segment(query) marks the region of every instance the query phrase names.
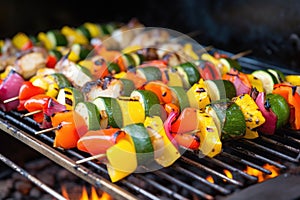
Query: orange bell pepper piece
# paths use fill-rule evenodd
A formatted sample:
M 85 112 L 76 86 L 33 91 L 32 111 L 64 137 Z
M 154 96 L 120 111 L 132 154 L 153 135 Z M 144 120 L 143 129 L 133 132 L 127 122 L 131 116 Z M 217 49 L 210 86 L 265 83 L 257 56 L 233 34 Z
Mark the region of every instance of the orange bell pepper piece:
M 79 139 L 83 134 L 87 132 L 87 128 L 82 117 L 77 114 L 73 111 L 66 111 L 64 112 L 58 112 L 54 114 L 51 118 L 52 126 L 58 128 L 55 132 L 55 138 L 53 146 L 56 147 L 60 147 L 66 149 L 77 147 L 77 143 Z
M 289 84 L 284 83 L 274 84 L 273 94 L 278 94 L 285 98 L 289 105 L 293 107 L 290 111 L 290 124 L 293 129 L 299 130 L 300 128 L 300 96 L 296 91 L 297 87 Z

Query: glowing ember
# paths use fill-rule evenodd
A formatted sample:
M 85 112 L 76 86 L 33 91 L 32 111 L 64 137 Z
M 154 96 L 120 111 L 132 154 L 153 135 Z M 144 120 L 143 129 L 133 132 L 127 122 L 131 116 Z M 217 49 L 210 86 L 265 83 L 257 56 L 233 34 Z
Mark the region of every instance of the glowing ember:
M 268 175 L 258 170 L 248 166 L 247 167 L 244 171 L 248 174 L 254 176 L 256 176 L 258 178 L 258 182 L 262 182 L 268 179 L 273 178 L 279 175 L 279 172 L 280 170 L 274 166 L 267 164 L 266 164 L 262 167 L 272 172 L 272 174 Z
M 95 188 L 93 186 L 91 189 L 90 198 L 87 189 L 83 185 L 81 196 L 77 199 L 82 200 L 113 200 L 113 199 L 108 193 L 104 192 L 103 191 L 102 195 L 98 195 L 98 194 Z M 69 197 L 69 195 L 65 187 L 63 185 L 61 189 L 62 193 L 62 196 L 69 200 L 72 200 Z
M 214 181 L 213 177 L 210 175 L 206 177 L 206 180 L 211 183 L 214 183 Z

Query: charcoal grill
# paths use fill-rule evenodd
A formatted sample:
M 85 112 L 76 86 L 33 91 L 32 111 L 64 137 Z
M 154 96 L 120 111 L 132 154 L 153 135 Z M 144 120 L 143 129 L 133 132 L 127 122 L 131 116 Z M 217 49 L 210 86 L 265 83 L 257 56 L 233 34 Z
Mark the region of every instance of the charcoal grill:
M 63 167 L 82 179 L 94 186 L 98 189 L 106 192 L 116 199 L 234 199 L 239 199 L 245 192 L 249 198 L 248 190 L 252 191 L 250 197 L 258 199 L 263 195 L 272 195 L 278 199 L 280 199 L 276 191 L 268 192 L 267 188 L 277 184 L 271 181 L 286 182 L 285 186 L 281 185 L 279 189 L 274 189 L 282 192 L 284 199 L 293 199 L 300 196 L 300 176 L 292 175 L 300 172 L 300 132 L 287 129 L 278 130 L 276 134 L 272 136 L 262 136 L 254 140 L 240 139 L 232 141 L 227 141 L 223 143 L 223 151 L 218 155 L 213 158 L 206 157 L 198 153 L 189 151 L 185 151 L 182 157 L 178 160 L 170 167 L 147 173 L 134 173 L 126 178 L 114 184 L 110 182 L 105 165 L 91 161 L 77 165 L 75 162 L 80 159 L 86 158 L 88 155 L 75 149 L 67 150 L 52 147 L 53 141 L 53 132 L 37 135 L 33 134 L 40 129 L 37 124 L 29 117 L 21 117 L 22 113 L 14 111 L 7 113 L 0 111 L 0 125 L 1 133 L 10 135 L 13 139 L 17 139 Z M 286 74 L 294 74 L 291 70 L 267 64 L 247 57 L 243 57 L 238 59 L 246 73 L 254 70 L 264 68 L 275 68 L 279 69 Z M 273 179 L 269 179 L 259 184 L 257 177 L 247 173 L 245 170 L 248 166 L 255 169 L 266 175 L 272 174 L 271 170 L 264 168 L 264 164 L 268 164 L 278 169 L 281 175 Z M 1 155 L 1 160 L 30 179 L 46 191 L 59 199 L 51 189 L 46 187 L 38 180 L 34 179 L 19 168 L 11 163 L 12 162 Z M 233 178 L 226 176 L 225 170 L 230 172 Z M 214 182 L 207 180 L 208 175 L 212 177 Z M 230 52 L 217 51 L 231 56 Z M 251 189 L 257 186 L 259 189 Z

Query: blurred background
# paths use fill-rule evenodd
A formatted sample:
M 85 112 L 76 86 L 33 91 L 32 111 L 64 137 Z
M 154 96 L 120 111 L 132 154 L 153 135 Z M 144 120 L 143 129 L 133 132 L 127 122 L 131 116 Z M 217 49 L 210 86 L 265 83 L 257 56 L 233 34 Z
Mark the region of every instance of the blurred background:
M 237 0 L 233 1 L 227 0 L 218 1 L 206 0 L 162 0 L 158 1 L 154 0 L 134 1 L 94 1 L 86 0 L 81 2 L 62 0 L 53 0 L 49 1 L 31 0 L 26 1 L 14 0 L 6 1 L 0 0 L 0 38 L 11 37 L 19 31 L 34 35 L 41 31 L 46 31 L 51 29 L 60 28 L 65 25 L 77 27 L 85 22 L 105 23 L 113 21 L 127 23 L 131 18 L 136 18 L 146 26 L 162 27 L 176 30 L 182 33 L 189 33 L 197 31 L 199 34 L 193 38 L 203 45 L 212 45 L 217 48 L 235 53 L 251 49 L 254 52 L 248 56 L 258 59 L 286 68 L 290 68 L 300 71 L 300 1 L 292 0 L 255 0 L 249 1 Z

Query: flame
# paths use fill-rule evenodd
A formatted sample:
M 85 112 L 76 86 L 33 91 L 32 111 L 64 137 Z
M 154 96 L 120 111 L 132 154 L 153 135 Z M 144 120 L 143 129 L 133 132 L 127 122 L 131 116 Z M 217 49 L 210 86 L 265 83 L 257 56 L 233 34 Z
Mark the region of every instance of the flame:
M 214 181 L 213 177 L 210 175 L 206 177 L 206 180 L 211 183 L 214 183 Z
M 225 169 L 223 171 L 226 176 L 231 179 L 233 178 L 233 176 L 231 172 L 229 170 Z
M 85 186 L 84 188 L 83 186 L 82 190 L 82 194 L 80 198 L 80 200 L 89 200 L 88 194 Z
M 66 189 L 63 185 L 61 188 L 62 196 L 66 198 L 66 199 L 70 199 Z
M 87 189 L 83 185 L 81 196 L 77 199 L 82 200 L 113 200 L 113 199 L 108 193 L 104 192 L 100 195 L 99 195 L 94 187 L 91 188 L 91 191 L 90 198 Z M 61 187 L 62 195 L 62 196 L 69 200 L 70 200 L 69 195 L 65 187 L 63 186 Z
M 265 174 L 262 172 L 249 166 L 247 166 L 247 167 L 244 171 L 248 174 L 254 176 L 256 176 L 258 178 L 258 182 L 262 182 L 268 179 L 273 178 L 279 175 L 279 172 L 280 170 L 274 166 L 267 164 L 266 164 L 262 167 L 272 172 L 273 173 L 269 175 Z

